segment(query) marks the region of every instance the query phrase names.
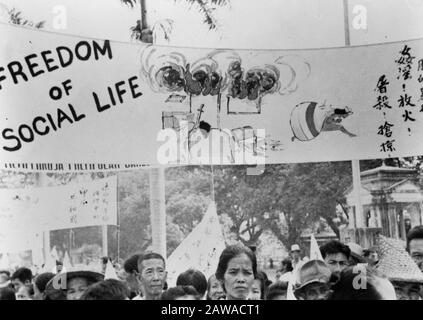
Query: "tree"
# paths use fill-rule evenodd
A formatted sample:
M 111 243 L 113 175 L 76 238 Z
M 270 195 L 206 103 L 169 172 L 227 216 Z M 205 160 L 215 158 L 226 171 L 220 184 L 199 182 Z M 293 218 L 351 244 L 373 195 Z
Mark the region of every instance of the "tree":
M 9 9 L 8 7 L 1 3 L 0 4 L 0 9 L 4 12 L 5 12 L 8 17 L 6 22 L 18 25 L 33 27 L 39 29 L 44 27 L 45 21 L 35 22 L 31 20 L 27 19 L 22 16 L 22 12 L 16 8 Z
M 137 1 L 140 5 L 141 15 L 141 19 L 137 21 L 136 26 L 131 27 L 132 37 L 138 40 L 149 43 L 153 43 L 154 37 L 154 29 L 159 28 L 164 31 L 165 37 L 168 38 L 172 28 L 172 21 L 168 19 L 164 22 L 160 22 L 152 27 L 149 24 L 146 0 L 119 0 L 124 4 L 134 8 Z M 178 1 L 184 2 L 190 5 L 190 8 L 196 8 L 200 13 L 203 18 L 203 22 L 208 26 L 210 30 L 217 29 L 218 27 L 218 23 L 214 13 L 216 6 L 225 6 L 229 4 L 229 0 L 175 0 L 175 2 Z

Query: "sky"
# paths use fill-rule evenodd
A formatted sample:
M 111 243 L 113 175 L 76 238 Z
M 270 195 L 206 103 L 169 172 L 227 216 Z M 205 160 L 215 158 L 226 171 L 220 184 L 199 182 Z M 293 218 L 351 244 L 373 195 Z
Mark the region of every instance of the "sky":
M 179 46 L 212 47 L 256 49 L 290 49 L 332 47 L 336 47 L 345 45 L 343 0 L 230 0 L 230 6 L 216 9 L 215 14 L 219 21 L 219 29 L 211 32 L 204 23 L 196 7 L 191 8 L 181 0 L 147 0 L 148 17 L 150 25 L 171 18 L 174 22 L 170 41 L 164 44 Z M 131 41 L 129 28 L 134 25 L 140 14 L 139 5 L 132 9 L 122 4 L 120 0 L 0 0 L 10 8 L 14 7 L 22 11 L 26 18 L 36 21 L 46 21 L 45 30 L 95 38 L 107 38 L 113 40 L 127 42 Z M 350 25 L 351 45 L 361 45 L 418 38 L 423 37 L 423 0 L 349 0 L 350 22 L 357 16 L 356 10 L 364 7 L 366 11 L 366 28 L 357 30 Z M 57 30 L 53 28 L 54 10 L 55 6 L 65 6 L 67 15 L 67 30 Z

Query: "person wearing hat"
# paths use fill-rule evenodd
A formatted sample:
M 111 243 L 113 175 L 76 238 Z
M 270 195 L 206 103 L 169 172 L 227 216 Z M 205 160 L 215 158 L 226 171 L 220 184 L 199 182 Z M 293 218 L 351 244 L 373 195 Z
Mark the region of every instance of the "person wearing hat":
M 328 267 L 323 261 L 319 260 L 310 260 L 303 265 L 300 269 L 297 278 L 297 282 L 294 287 L 294 293 L 295 297 L 299 300 L 328 300 L 332 292 L 331 287 L 332 283 L 331 282 L 331 271 Z
M 98 272 L 81 270 L 82 271 L 61 272 L 63 273 L 58 274 L 52 279 L 48 282 L 46 287 L 47 295 L 52 296 L 54 291 L 57 291 L 65 293 L 66 300 L 79 300 L 89 286 L 100 281 L 104 280 L 104 275 Z M 58 297 L 62 295 L 57 294 Z
M 291 262 L 293 269 L 298 269 L 298 267 L 301 261 L 301 250 L 299 245 L 297 244 L 293 244 L 291 247 L 290 254 L 291 258 Z
M 398 300 L 423 300 L 421 290 L 423 283 L 423 273 L 408 254 L 402 244 L 396 239 L 389 238 L 379 235 L 379 242 L 378 251 L 380 258 L 378 264 L 376 265 L 376 269 L 388 278 L 394 286 L 396 294 Z

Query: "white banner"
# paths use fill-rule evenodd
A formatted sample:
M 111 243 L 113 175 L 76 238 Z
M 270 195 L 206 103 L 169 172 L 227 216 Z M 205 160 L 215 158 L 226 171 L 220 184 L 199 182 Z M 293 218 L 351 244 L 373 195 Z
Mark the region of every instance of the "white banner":
M 404 41 L 386 44 L 341 48 L 302 50 L 218 50 L 152 46 L 79 38 L 0 24 L 1 47 L 0 52 L 0 146 L 1 168 L 25 170 L 72 171 L 122 169 L 133 166 L 150 165 L 214 163 L 219 164 L 251 164 L 345 160 L 410 156 L 423 154 L 422 100 L 423 96 L 423 40 Z
M 101 225 L 117 225 L 117 176 L 110 177 L 86 183 L 70 184 L 65 186 L 19 189 L 0 189 L 0 233 L 3 237 L 5 243 L 7 238 L 14 243 L 26 234 L 25 239 L 43 231 Z M 10 247 L 16 248 L 16 244 Z

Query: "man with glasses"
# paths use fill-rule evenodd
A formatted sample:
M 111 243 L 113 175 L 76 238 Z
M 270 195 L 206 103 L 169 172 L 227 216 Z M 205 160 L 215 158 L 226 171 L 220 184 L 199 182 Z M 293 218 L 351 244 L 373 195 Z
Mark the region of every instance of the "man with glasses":
M 351 253 L 351 249 L 347 246 L 340 242 L 335 240 L 333 240 L 326 243 L 320 247 L 320 250 L 324 261 L 334 275 L 340 275 L 341 272 L 348 267 Z
M 143 296 L 143 300 L 159 300 L 164 289 L 167 277 L 167 273 L 164 258 L 160 254 L 153 252 L 149 252 L 141 255 L 138 259 L 138 275 Z

